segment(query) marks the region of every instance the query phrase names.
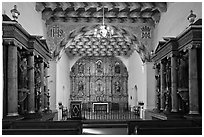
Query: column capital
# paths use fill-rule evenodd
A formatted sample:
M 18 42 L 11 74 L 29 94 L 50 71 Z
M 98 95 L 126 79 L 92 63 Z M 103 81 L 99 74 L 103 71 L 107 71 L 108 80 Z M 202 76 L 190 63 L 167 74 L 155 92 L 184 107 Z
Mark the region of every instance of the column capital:
M 166 58 L 163 59 L 159 62 L 162 64 L 166 64 L 167 60 Z
M 172 53 L 171 52 L 170 57 L 178 57 L 178 54 L 176 53 Z
M 34 56 L 34 51 L 28 51 L 27 54 L 29 56 Z
M 14 38 L 3 38 L 3 45 L 12 46 L 16 46 L 20 48 L 21 50 L 23 46 L 19 41 L 18 41 Z
M 193 44 L 193 42 L 189 44 L 184 48 L 184 52 L 187 50 L 200 48 L 201 47 L 201 43 L 196 43 L 194 42 Z
M 36 58 L 35 62 L 38 63 L 43 63 L 44 62 L 43 58 L 39 57 L 37 58 Z
M 153 69 L 159 69 L 160 67 L 160 63 L 155 63 L 153 67 Z

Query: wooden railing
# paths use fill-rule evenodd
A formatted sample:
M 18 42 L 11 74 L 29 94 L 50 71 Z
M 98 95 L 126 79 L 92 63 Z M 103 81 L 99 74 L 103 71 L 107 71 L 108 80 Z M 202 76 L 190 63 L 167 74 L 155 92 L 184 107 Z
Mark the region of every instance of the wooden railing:
M 82 111 L 81 114 L 81 119 L 86 120 L 134 120 L 139 119 L 138 113 L 129 111 L 108 111 L 110 112 L 104 111 L 97 111 L 93 112 L 92 110 L 88 111 Z M 66 111 L 68 112 L 63 112 L 62 119 L 64 120 L 71 119 L 71 115 L 70 111 Z

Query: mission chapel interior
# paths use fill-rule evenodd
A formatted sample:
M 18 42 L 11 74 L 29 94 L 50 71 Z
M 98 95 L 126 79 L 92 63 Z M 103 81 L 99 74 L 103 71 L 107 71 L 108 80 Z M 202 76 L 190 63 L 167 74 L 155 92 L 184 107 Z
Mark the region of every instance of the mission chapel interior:
M 202 124 L 202 2 L 106 2 L 2 2 L 2 53 L 3 59 L 2 109 L 2 134 L 91 134 L 88 129 L 96 128 L 100 126 L 105 128 L 112 127 L 108 134 L 124 134 L 119 132 L 124 130 L 125 134 L 201 134 Z M 121 129 L 114 133 L 114 126 Z

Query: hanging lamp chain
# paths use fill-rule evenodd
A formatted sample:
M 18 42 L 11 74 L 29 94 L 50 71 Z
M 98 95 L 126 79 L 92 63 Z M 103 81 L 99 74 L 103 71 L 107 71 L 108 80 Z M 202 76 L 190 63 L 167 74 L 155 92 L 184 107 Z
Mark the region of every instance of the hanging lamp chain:
M 104 5 L 103 7 L 103 27 L 104 25 Z

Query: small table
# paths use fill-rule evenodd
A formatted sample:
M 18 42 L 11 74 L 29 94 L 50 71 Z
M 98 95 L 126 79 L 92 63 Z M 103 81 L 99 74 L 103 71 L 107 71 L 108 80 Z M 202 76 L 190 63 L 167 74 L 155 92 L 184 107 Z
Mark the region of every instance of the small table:
M 109 106 L 108 103 L 93 103 L 93 112 L 98 111 L 106 111 L 108 114 L 109 110 Z

